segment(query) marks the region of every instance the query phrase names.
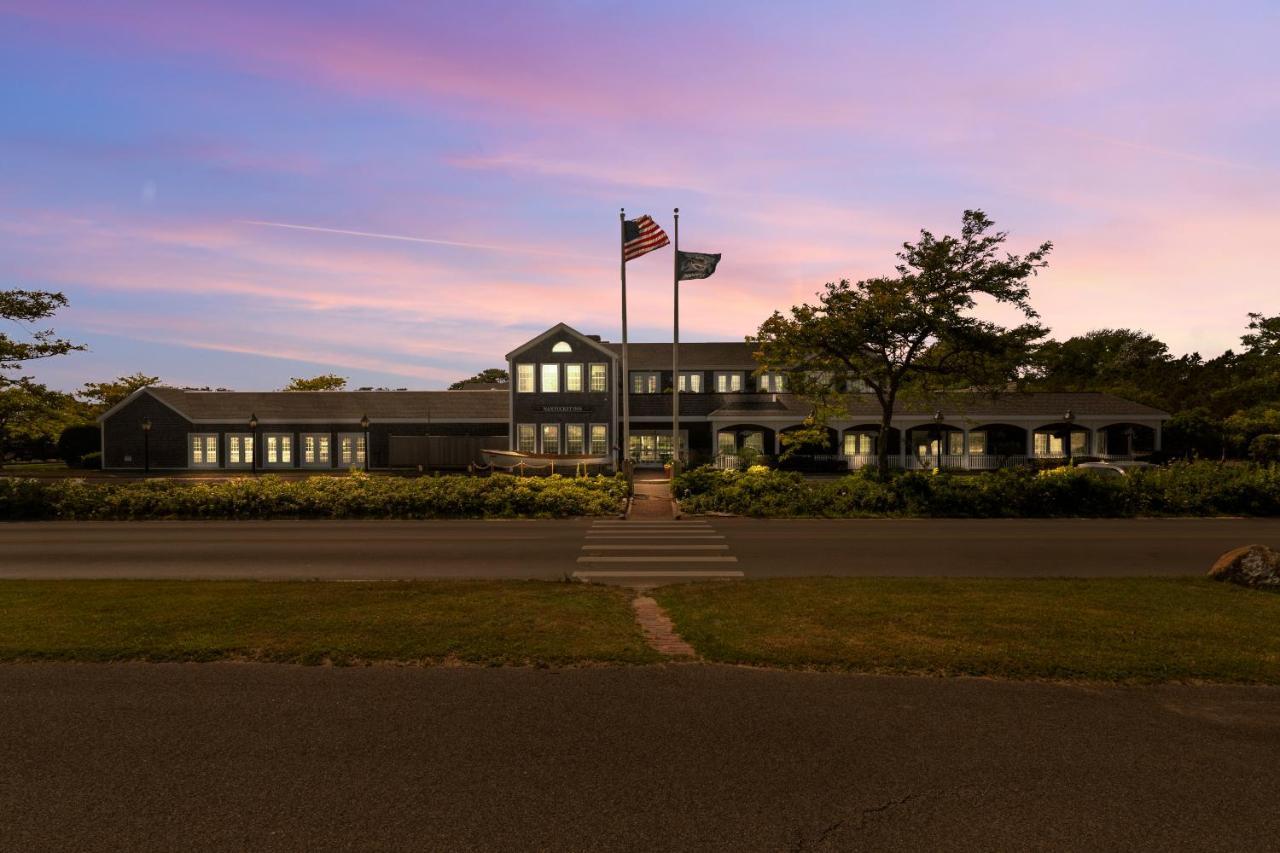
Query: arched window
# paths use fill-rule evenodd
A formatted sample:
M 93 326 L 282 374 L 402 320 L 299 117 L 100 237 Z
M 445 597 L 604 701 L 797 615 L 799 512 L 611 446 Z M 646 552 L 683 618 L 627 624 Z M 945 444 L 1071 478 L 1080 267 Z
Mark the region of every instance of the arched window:
M 569 343 L 565 341 L 560 341 L 555 344 L 552 349 L 552 353 L 568 353 L 573 351 Z

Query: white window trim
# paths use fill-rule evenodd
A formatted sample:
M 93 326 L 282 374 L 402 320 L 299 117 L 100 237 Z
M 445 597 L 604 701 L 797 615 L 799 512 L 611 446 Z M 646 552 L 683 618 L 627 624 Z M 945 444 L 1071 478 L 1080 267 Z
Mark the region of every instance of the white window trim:
M 656 394 L 661 393 L 661 371 L 631 371 L 628 388 L 629 392 L 633 394 Z M 636 378 L 644 378 L 644 382 L 645 390 L 636 390 Z M 647 390 L 648 383 L 649 378 L 654 378 L 654 391 Z
M 333 463 L 334 449 L 331 434 L 326 432 L 308 432 L 300 434 L 299 441 L 299 465 L 306 468 L 331 468 Z M 312 462 L 307 462 L 305 457 L 306 449 L 306 441 L 309 437 L 317 439 L 317 456 L 319 456 L 319 439 L 323 438 L 327 440 L 328 446 L 327 459 L 319 460 Z
M 515 389 L 516 393 L 536 393 L 538 382 L 538 374 L 537 365 L 533 363 L 518 363 L 516 366 L 516 378 Z M 530 373 L 530 387 L 526 388 L 522 387 L 520 372 L 524 368 L 528 368 Z
M 582 423 L 565 423 L 562 428 L 564 433 L 563 442 L 564 450 L 565 454 L 585 455 L 589 445 L 589 436 L 587 424 Z M 580 435 L 581 447 L 576 452 L 570 449 L 570 440 L 569 433 L 570 429 L 577 427 L 580 431 Z
M 716 371 L 713 375 L 713 386 L 716 393 L 740 393 L 743 387 L 742 372 L 738 371 Z M 722 376 L 726 379 L 724 391 L 720 389 L 720 380 Z M 737 388 L 733 388 L 735 376 Z
M 231 468 L 253 468 L 252 452 L 245 454 L 245 444 L 254 444 L 254 434 L 250 432 L 235 432 L 224 435 L 224 446 L 223 450 L 225 463 L 224 467 Z M 236 461 L 232 459 L 231 444 L 233 438 L 240 438 L 240 456 L 245 457 L 244 461 Z
M 681 370 L 679 380 L 680 386 L 680 393 L 703 393 L 705 389 L 705 379 L 703 371 L 685 371 Z M 686 384 L 691 385 L 692 385 L 695 378 L 699 387 L 696 389 L 682 387 Z M 689 380 L 687 384 L 685 380 Z
M 607 393 L 609 389 L 609 371 L 607 363 L 589 363 L 588 368 L 587 387 L 589 393 Z M 603 386 L 599 389 L 595 389 L 594 378 L 598 368 L 603 375 Z
M 188 433 L 187 448 L 187 464 L 189 468 L 201 469 L 218 468 L 220 460 L 219 434 L 215 432 L 206 432 L 196 433 Z M 200 440 L 204 461 L 198 463 L 194 461 L 194 442 L 196 438 Z M 211 436 L 214 440 L 214 461 L 207 461 L 208 440 Z
M 584 363 L 565 363 L 563 366 L 563 389 L 565 393 L 585 393 L 588 379 L 587 378 Z M 579 387 L 576 390 L 569 387 L 570 368 L 574 367 L 578 368 L 578 383 Z
M 541 453 L 554 453 L 558 454 L 562 452 L 561 447 L 563 446 L 564 436 L 563 425 L 558 422 L 539 424 L 539 445 Z M 555 449 L 551 450 L 547 450 L 545 446 L 545 429 L 550 426 L 556 428 L 557 434 L 557 445 Z
M 539 363 L 538 384 L 540 393 L 560 393 L 563 386 L 563 380 L 561 367 L 561 363 Z M 556 388 L 552 389 L 548 389 L 545 383 L 547 368 L 553 368 L 556 379 Z
M 601 428 L 604 433 L 604 447 L 598 454 L 605 455 L 610 452 L 609 437 L 609 428 L 607 423 L 592 423 L 588 426 L 587 439 L 587 452 L 591 455 L 598 455 L 592 443 L 592 435 L 597 427 Z
M 516 425 L 516 440 L 514 450 L 520 452 L 527 452 L 536 453 L 538 448 L 539 428 L 537 424 L 525 423 L 521 423 Z M 521 437 L 520 433 L 523 428 L 528 428 L 532 434 L 532 440 L 530 450 L 525 450 L 521 445 Z
M 365 457 L 368 449 L 364 445 L 366 435 L 362 432 L 342 432 L 337 435 L 337 442 L 331 450 L 332 456 L 337 466 L 345 468 L 350 466 L 365 467 Z M 344 439 L 353 441 L 352 450 L 352 460 L 344 461 L 342 457 L 342 450 Z
M 263 444 L 261 456 L 263 467 L 272 468 L 294 468 L 296 463 L 298 447 L 293 433 L 271 432 L 262 433 Z M 290 460 L 286 462 L 281 460 L 273 462 L 269 461 L 269 450 L 271 438 L 288 440 Z M 277 445 L 278 450 L 282 450 L 283 446 L 278 440 Z

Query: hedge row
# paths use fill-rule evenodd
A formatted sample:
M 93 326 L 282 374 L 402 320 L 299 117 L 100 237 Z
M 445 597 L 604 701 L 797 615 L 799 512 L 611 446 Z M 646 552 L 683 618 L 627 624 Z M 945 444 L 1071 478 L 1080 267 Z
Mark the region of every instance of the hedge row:
M 1038 472 L 1022 468 L 975 474 L 899 472 L 883 477 L 870 470 L 830 480 L 807 480 L 798 474 L 761 468 L 738 472 L 700 468 L 679 476 L 675 489 L 683 510 L 692 513 L 719 512 L 762 517 L 814 516 L 825 517 L 1124 517 L 1149 516 L 1280 515 L 1280 466 L 1230 463 L 1197 462 L 1134 470 L 1124 477 L 1104 477 L 1071 467 Z
M 599 476 L 592 478 L 524 477 L 496 474 L 489 477 L 447 476 L 420 478 L 371 477 L 356 473 L 345 477 L 315 477 L 298 480 L 268 476 L 204 482 L 153 480 L 126 482 L 94 482 L 77 479 L 0 479 L 0 520 L 72 520 L 339 518 L 381 519 L 559 517 L 611 515 L 622 512 L 626 490 L 624 479 Z

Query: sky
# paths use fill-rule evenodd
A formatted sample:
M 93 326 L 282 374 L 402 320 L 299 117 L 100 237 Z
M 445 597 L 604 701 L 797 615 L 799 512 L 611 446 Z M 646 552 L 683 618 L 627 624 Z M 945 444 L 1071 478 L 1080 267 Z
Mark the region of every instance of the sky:
M 270 390 L 295 377 L 335 371 L 356 386 L 437 388 L 501 362 L 504 353 L 557 322 L 619 340 L 618 211 L 652 215 L 669 232 L 678 206 L 682 249 L 724 253 L 714 278 L 681 285 L 681 340 L 740 340 L 772 312 L 812 298 L 825 282 L 892 273 L 896 248 L 923 229 L 954 233 L 966 207 L 985 210 L 1019 253 L 1052 239 L 1051 265 L 1032 284 L 1032 302 L 1057 338 L 1105 327 L 1144 328 L 1180 352 L 1214 355 L 1237 344 L 1250 312 L 1280 313 L 1280 2 L 1147 3 L 599 2 L 76 2 L 0 2 L 0 287 L 63 290 L 72 303 L 49 324 L 89 350 L 32 364 L 24 372 L 63 390 L 141 370 L 170 384 Z M 627 264 L 631 340 L 671 340 L 670 248 Z

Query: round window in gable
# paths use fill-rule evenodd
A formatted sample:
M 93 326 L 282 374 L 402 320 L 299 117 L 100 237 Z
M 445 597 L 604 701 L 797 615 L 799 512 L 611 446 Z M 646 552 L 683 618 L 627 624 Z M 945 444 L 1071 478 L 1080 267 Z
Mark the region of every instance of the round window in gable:
M 552 353 L 567 353 L 572 352 L 572 349 L 568 342 L 564 341 L 559 341 L 552 348 Z

